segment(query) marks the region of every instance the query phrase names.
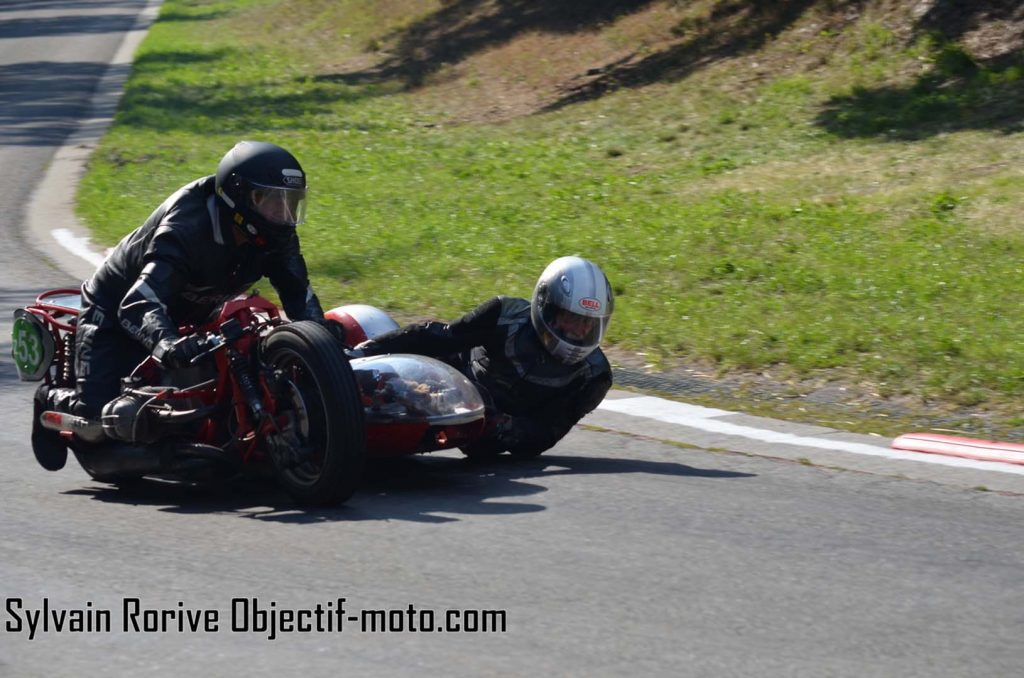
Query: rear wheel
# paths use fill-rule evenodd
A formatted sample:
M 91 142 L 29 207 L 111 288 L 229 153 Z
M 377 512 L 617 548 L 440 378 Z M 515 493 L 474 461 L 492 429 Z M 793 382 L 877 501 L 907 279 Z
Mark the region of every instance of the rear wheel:
M 326 329 L 311 321 L 300 321 L 274 328 L 264 343 L 263 360 L 280 376 L 275 389 L 277 399 L 276 416 L 279 428 L 269 441 L 278 463 L 278 476 L 285 489 L 298 501 L 305 504 L 326 505 L 343 502 L 353 494 L 360 480 L 365 460 L 366 433 L 363 407 L 353 372 L 338 341 Z

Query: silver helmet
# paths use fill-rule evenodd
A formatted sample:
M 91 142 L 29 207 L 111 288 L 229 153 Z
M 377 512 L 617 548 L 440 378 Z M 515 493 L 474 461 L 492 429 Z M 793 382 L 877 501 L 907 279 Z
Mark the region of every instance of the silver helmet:
M 569 256 L 559 258 L 550 263 L 541 275 L 535 287 L 531 305 L 531 321 L 546 349 L 558 360 L 569 364 L 581 361 L 598 347 L 605 334 L 613 309 L 613 294 L 607 278 L 598 265 L 579 257 Z

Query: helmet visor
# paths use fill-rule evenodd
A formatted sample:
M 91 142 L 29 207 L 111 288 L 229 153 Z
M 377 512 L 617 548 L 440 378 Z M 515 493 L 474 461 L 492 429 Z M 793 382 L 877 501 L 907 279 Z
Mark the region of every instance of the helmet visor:
M 305 215 L 306 199 L 306 190 L 302 188 L 288 188 L 265 186 L 254 183 L 250 195 L 252 208 L 262 217 L 272 224 L 282 226 L 294 226 L 303 223 Z
M 544 322 L 553 334 L 560 339 L 575 346 L 588 347 L 595 346 L 600 343 L 605 329 L 607 318 L 580 315 L 553 304 L 547 304 L 542 310 L 542 317 Z

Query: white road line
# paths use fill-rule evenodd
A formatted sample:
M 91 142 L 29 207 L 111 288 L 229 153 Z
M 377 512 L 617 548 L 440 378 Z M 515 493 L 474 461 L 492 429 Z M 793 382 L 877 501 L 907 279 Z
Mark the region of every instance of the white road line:
M 599 409 L 675 424 L 708 432 L 741 437 L 771 443 L 845 452 L 904 461 L 914 461 L 949 466 L 1024 475 L 1024 467 L 1006 464 L 896 450 L 867 444 L 777 432 L 718 420 L 719 417 L 738 414 L 733 412 L 676 402 L 649 396 L 640 396 L 632 398 L 607 399 L 599 405 Z
M 104 255 L 94 251 L 90 246 L 90 238 L 77 236 L 69 229 L 64 228 L 52 229 L 51 234 L 56 241 L 69 252 L 85 260 L 94 266 L 99 267 L 105 259 Z
M 112 121 L 123 92 L 128 73 L 127 67 L 132 64 L 135 52 L 158 16 L 162 0 L 149 0 L 139 13 L 132 28 L 126 32 L 105 72 L 99 79 L 90 103 L 90 110 L 56 153 L 46 174 L 32 197 L 29 210 L 29 231 L 37 230 L 36 238 L 44 236 L 47 231 L 64 250 L 97 268 L 106 255 L 92 248 L 88 237 L 76 233 L 88 233 L 86 229 L 79 224 L 73 213 L 73 196 L 68 195 L 68 185 L 77 191 L 78 182 L 84 174 L 87 160 Z M 80 265 L 70 264 L 70 274 L 74 277 L 82 277 L 75 272 L 84 273 Z M 50 223 L 66 223 L 68 228 L 46 229 Z M 44 251 L 51 252 L 50 247 L 44 246 Z M 66 270 L 69 264 L 61 262 Z

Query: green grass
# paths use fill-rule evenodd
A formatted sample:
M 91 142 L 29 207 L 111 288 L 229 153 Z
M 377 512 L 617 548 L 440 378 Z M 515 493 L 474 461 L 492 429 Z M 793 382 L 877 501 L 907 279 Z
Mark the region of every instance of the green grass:
M 214 169 L 221 154 L 240 138 L 268 139 L 291 149 L 305 165 L 312 185 L 309 218 L 301 233 L 315 284 L 325 304 L 374 303 L 402 316 L 455 317 L 494 293 L 528 296 L 536 277 L 550 259 L 570 253 L 590 257 L 606 268 L 618 298 L 609 341 L 622 349 L 646 351 L 657 360 L 713 362 L 723 371 L 785 366 L 798 376 L 830 371 L 888 394 L 916 392 L 969 406 L 1024 396 L 1024 318 L 1017 310 L 1024 277 L 1024 236 L 1017 224 L 1023 199 L 1020 70 L 988 70 L 954 47 L 927 37 L 906 43 L 869 19 L 838 32 L 802 33 L 798 40 L 781 36 L 747 59 L 723 59 L 682 79 L 619 92 L 552 112 L 495 123 L 450 124 L 458 106 L 424 90 L 407 90 L 399 80 L 356 81 L 332 76 L 337 64 L 387 42 L 388 32 L 412 21 L 391 3 L 258 0 L 243 2 L 168 1 L 141 49 L 114 126 L 95 154 L 79 195 L 79 212 L 103 242 L 114 243 L 177 186 Z M 751 60 L 775 65 L 751 80 Z M 824 63 L 796 68 L 780 66 L 816 56 Z M 439 3 L 407 3 L 425 15 Z M 481 84 L 475 75 L 464 90 L 470 94 Z

